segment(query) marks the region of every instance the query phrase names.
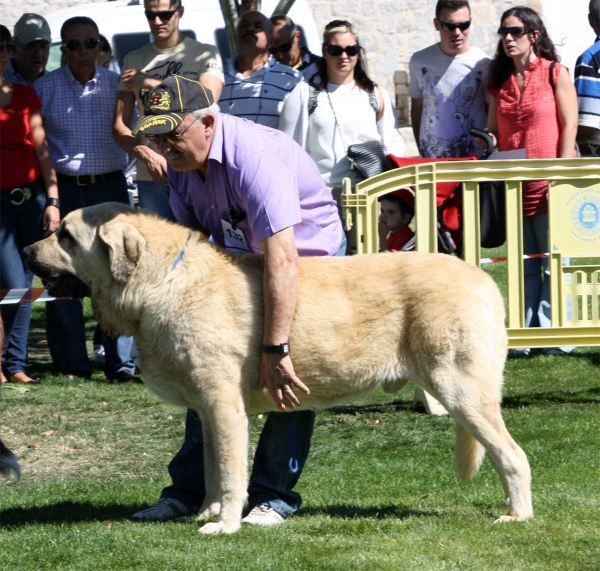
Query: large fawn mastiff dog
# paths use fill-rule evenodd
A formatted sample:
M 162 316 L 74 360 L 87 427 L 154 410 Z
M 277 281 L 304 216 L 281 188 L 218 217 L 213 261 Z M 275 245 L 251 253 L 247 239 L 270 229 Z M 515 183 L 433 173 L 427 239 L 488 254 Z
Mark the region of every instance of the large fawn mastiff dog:
M 258 390 L 263 320 L 262 285 L 263 264 L 261 255 L 232 255 L 210 243 L 202 234 L 118 204 L 108 203 L 76 211 L 66 216 L 56 234 L 25 249 L 28 266 L 47 282 L 51 295 L 90 296 L 97 319 L 106 331 L 136 336 L 147 385 L 165 402 L 198 410 L 204 429 L 207 496 L 200 513 L 201 520 L 218 515 L 218 521 L 204 524 L 200 533 L 233 533 L 239 529 L 247 487 L 248 415 L 277 409 L 268 389 Z M 460 479 L 467 480 L 477 472 L 487 452 L 502 481 L 510 511 L 498 521 L 525 520 L 532 517 L 529 464 L 526 455 L 510 436 L 501 417 L 500 402 L 507 345 L 503 299 L 492 279 L 482 271 L 452 256 L 433 254 L 399 253 L 345 257 L 308 257 L 299 259 L 297 304 L 290 338 L 291 356 L 297 376 L 310 388 L 310 395 L 302 395 L 302 408 L 322 409 L 381 385 L 389 390 L 410 379 L 439 400 L 457 422 L 456 463 Z

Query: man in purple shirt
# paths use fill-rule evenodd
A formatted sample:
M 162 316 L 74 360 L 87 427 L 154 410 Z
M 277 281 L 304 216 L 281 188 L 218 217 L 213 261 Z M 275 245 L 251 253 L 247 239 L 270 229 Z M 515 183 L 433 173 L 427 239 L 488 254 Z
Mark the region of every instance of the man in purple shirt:
M 151 91 L 143 116 L 134 127 L 133 134 L 143 133 L 167 160 L 171 207 L 178 221 L 190 227 L 201 229 L 210 234 L 215 242 L 233 252 L 262 252 L 265 258 L 263 289 L 264 307 L 263 353 L 258 387 L 267 386 L 281 411 L 299 404 L 294 388 L 308 393 L 308 388 L 296 377 L 290 357 L 288 341 L 295 309 L 298 255 L 343 255 L 345 243 L 335 201 L 324 184 L 316 165 L 304 150 L 284 133 L 240 118 L 220 113 L 211 93 L 198 82 L 174 75 Z M 302 497 L 292 489 L 298 480 L 309 451 L 315 412 L 302 411 L 287 414 L 271 413 L 261 434 L 249 487 L 250 512 L 242 522 L 261 525 L 278 525 L 299 508 Z M 164 521 L 192 515 L 204 499 L 202 427 L 195 413 L 188 411 L 185 443 L 168 468 L 174 484 L 164 489 L 158 505 L 133 515 L 137 521 Z

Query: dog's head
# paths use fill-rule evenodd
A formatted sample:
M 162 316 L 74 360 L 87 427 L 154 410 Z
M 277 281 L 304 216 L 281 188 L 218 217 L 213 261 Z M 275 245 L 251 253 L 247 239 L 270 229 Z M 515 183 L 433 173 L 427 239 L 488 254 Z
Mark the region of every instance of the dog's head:
M 57 297 L 83 298 L 110 286 L 116 282 L 124 285 L 134 273 L 147 242 L 132 221 L 136 214 L 134 209 L 118 203 L 105 203 L 72 212 L 63 219 L 58 230 L 53 235 L 26 248 L 23 253 L 28 267 L 37 275 L 47 282 L 47 289 L 50 294 Z

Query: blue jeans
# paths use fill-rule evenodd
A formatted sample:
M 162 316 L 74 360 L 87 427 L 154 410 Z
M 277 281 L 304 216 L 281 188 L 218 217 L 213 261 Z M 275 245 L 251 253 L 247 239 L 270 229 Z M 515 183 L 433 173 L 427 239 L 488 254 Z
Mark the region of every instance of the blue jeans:
M 24 248 L 42 239 L 42 218 L 45 208 L 46 194 L 42 193 L 18 206 L 6 203 L 2 204 L 0 215 L 0 275 L 1 289 L 22 288 L 31 288 L 34 274 L 24 265 L 21 253 Z M 28 360 L 28 339 L 31 315 L 31 303 L 20 303 L 0 306 L 6 336 L 3 355 L 2 370 L 8 376 L 25 371 Z
M 301 495 L 293 490 L 300 477 L 310 450 L 310 445 L 315 419 L 315 412 L 311 410 L 287 413 L 270 413 L 261 433 L 255 456 L 248 490 L 250 508 L 263 504 L 267 504 L 283 517 L 288 517 L 298 510 L 302 501 Z M 200 507 L 204 501 L 205 491 L 202 424 L 196 412 L 188 409 L 186 419 L 185 438 L 183 446 L 171 461 L 168 468 L 173 484 L 162 489 L 161 498 L 173 498 L 193 506 Z M 292 433 L 295 457 L 298 463 L 298 471 L 291 472 L 289 465 L 291 455 L 290 426 L 292 419 L 294 423 Z M 336 257 L 345 255 L 347 243 L 344 235 Z
M 549 257 L 524 260 L 525 327 L 551 327 L 550 290 L 550 280 Z M 548 245 L 548 213 L 523 217 L 523 247 L 525 255 L 549 252 Z M 574 347 L 560 347 L 565 352 L 571 352 Z M 563 265 L 569 265 L 569 261 L 567 257 L 563 261 Z
M 170 188 L 168 183 L 157 183 L 153 181 L 137 181 L 138 192 L 138 196 L 140 207 L 149 210 L 170 221 L 176 221 L 169 202 Z
M 53 362 L 61 373 L 75 373 L 84 374 L 91 373 L 91 364 L 87 354 L 85 328 L 81 300 L 65 300 L 46 303 L 47 331 L 48 345 Z M 107 202 L 117 202 L 129 204 L 126 181 L 124 175 L 121 179 L 99 182 L 92 185 L 80 186 L 74 183 L 59 181 L 59 194 L 61 202 L 61 219 L 74 210 Z M 107 378 L 112 379 L 119 371 L 127 369 L 135 373 L 135 366 L 130 356 L 130 352 L 133 341 L 132 337 L 105 335 L 104 344 L 106 354 L 104 370 Z

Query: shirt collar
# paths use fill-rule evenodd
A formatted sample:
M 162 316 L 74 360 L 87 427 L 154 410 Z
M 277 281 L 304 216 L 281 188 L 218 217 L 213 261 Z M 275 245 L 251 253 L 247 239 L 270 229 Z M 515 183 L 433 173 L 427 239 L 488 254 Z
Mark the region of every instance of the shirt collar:
M 253 72 L 249 77 L 250 77 L 256 73 L 266 73 L 277 63 L 273 55 L 269 55 L 268 59 L 262 68 Z M 236 69 L 235 64 L 238 56 L 232 56 L 227 62 L 227 73 L 232 76 L 241 75 L 241 73 Z
M 92 84 L 92 88 L 95 87 L 98 80 L 99 74 L 102 73 L 98 70 L 102 69 L 97 65 L 94 75 L 91 80 L 90 80 L 84 85 L 88 85 Z M 67 76 L 72 83 L 82 86 L 82 85 L 74 76 L 69 66 L 65 65 L 66 72 Z
M 211 145 L 208 156 L 208 160 L 215 160 L 222 164 L 223 160 L 224 131 L 224 117 L 220 112 L 215 118 L 216 120 L 213 139 Z

